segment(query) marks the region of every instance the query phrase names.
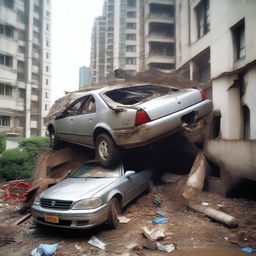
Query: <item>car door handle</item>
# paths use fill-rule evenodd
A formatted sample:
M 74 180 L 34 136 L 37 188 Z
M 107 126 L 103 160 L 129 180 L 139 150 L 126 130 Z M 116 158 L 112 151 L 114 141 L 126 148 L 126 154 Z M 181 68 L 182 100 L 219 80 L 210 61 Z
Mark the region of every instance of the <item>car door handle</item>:
M 75 120 L 72 118 L 70 119 L 68 120 L 72 122 Z
M 88 122 L 92 122 L 93 120 L 94 119 L 90 118 L 89 117 Z

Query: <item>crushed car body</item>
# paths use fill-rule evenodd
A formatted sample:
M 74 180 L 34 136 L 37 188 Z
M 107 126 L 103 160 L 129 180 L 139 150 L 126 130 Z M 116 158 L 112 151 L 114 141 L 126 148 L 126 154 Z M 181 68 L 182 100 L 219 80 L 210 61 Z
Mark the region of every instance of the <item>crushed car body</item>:
M 68 178 L 46 190 L 37 197 L 32 206 L 31 210 L 33 217 L 36 222 L 44 225 L 67 228 L 82 229 L 90 228 L 101 224 L 107 222 L 112 228 L 116 228 L 118 224 L 118 211 L 143 192 L 149 188 L 152 174 L 152 169 L 127 170 L 122 163 L 114 168 L 105 168 L 93 160 L 81 165 L 69 178 Z
M 57 116 L 50 121 L 48 127 L 52 145 L 55 146 L 61 141 L 65 141 L 81 145 L 95 149 L 97 158 L 103 166 L 108 166 L 116 164 L 119 160 L 118 147 L 125 148 L 132 148 L 146 145 L 150 143 L 173 133 L 182 127 L 195 121 L 210 113 L 212 109 L 212 104 L 211 100 L 207 99 L 204 91 L 197 89 L 180 89 L 161 86 L 157 85 L 142 84 L 130 86 L 119 86 L 107 87 L 86 92 L 80 92 L 79 97 Z

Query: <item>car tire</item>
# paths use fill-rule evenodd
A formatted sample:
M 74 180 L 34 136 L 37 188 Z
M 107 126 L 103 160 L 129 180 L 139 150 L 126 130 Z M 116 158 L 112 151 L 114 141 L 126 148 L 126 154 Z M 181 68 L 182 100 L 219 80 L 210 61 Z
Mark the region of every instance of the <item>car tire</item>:
M 96 139 L 96 158 L 100 163 L 102 166 L 107 167 L 115 167 L 118 163 L 120 159 L 120 155 L 118 151 L 118 149 L 115 143 L 111 137 L 107 134 L 106 133 L 102 133 L 98 135 Z
M 121 212 L 119 203 L 117 198 L 115 197 L 111 199 L 109 209 L 108 221 L 108 225 L 110 229 L 116 229 L 118 227 L 119 223 L 118 216 L 120 213 Z
M 59 149 L 60 147 L 60 143 L 57 139 L 56 137 L 54 128 L 52 128 L 49 130 L 50 146 L 51 148 L 55 149 Z

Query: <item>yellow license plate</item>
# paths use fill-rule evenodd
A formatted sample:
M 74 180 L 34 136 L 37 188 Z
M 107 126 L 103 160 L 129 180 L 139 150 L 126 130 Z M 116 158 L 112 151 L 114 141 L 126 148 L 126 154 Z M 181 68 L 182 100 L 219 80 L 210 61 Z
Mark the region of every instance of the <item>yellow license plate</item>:
M 55 223 L 59 223 L 59 217 L 56 215 L 44 215 L 44 219 L 46 222 Z

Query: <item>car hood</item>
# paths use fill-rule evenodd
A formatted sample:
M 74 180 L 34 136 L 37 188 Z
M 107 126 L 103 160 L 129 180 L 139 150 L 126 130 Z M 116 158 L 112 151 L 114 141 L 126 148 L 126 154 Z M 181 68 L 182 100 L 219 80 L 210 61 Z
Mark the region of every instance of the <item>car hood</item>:
M 64 200 L 69 200 L 76 201 L 85 198 L 89 198 L 93 196 L 93 195 L 112 183 L 116 181 L 119 178 L 69 178 L 51 187 L 42 193 L 40 197 L 43 198 L 47 199 Z

